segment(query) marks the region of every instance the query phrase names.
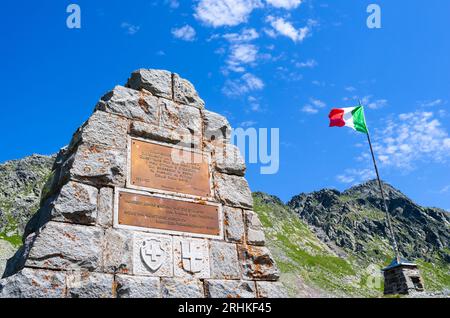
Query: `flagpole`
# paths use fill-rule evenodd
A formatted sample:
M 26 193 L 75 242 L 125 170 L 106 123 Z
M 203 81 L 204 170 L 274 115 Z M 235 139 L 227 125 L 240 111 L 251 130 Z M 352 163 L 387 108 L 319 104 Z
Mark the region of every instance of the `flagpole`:
M 391 237 L 392 241 L 392 247 L 398 264 L 399 262 L 400 264 L 400 259 L 398 247 L 397 243 L 393 229 L 389 212 L 382 185 L 374 153 L 370 137 L 369 131 L 367 128 L 367 137 L 370 149 L 373 162 L 377 178 L 378 183 L 382 198 L 386 215 L 387 222 Z M 359 101 L 359 106 L 362 106 L 360 99 Z

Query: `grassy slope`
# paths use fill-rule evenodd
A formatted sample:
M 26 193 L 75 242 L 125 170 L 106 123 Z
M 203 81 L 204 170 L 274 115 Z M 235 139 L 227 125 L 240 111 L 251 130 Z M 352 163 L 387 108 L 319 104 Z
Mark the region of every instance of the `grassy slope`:
M 325 296 L 382 297 L 383 283 L 380 273 L 380 269 L 389 262 L 392 257 L 388 252 L 369 259 L 361 259 L 354 255 L 349 255 L 345 258 L 339 257 L 312 232 L 307 225 L 292 212 L 283 205 L 276 203 L 265 203 L 257 193 L 254 197 L 254 209 L 258 214 L 265 229 L 268 245 L 272 252 L 282 273 L 281 280 L 288 289 L 291 296 Z M 450 278 L 448 266 L 438 263 L 434 264 L 418 261 L 428 291 L 440 291 L 450 288 Z M 305 289 L 312 291 L 305 294 Z M 381 246 L 386 242 L 379 242 Z

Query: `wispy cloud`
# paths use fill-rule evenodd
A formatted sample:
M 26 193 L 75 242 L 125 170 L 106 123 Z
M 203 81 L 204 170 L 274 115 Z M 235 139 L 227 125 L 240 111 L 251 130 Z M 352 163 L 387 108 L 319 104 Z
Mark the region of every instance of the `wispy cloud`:
M 180 5 L 179 1 L 177 0 L 164 0 L 165 4 L 169 5 L 169 7 L 173 9 L 177 9 Z
M 347 184 L 352 184 L 361 183 L 369 180 L 374 178 L 375 176 L 373 169 L 368 169 L 362 168 L 364 169 L 346 169 L 343 174 L 337 175 L 336 178 L 339 182 Z
M 361 96 L 355 95 L 354 96 L 348 97 L 344 97 L 343 100 L 346 101 L 353 101 L 356 105 L 360 100 L 362 104 L 362 105 L 370 109 L 380 109 L 385 107 L 389 104 L 387 99 L 374 99 L 372 95 L 368 95 L 360 97 Z M 353 87 L 347 87 L 346 90 L 350 92 L 357 90 Z
M 431 107 L 440 106 L 444 104 L 445 104 L 444 100 L 440 99 L 437 99 L 433 100 L 423 101 L 419 102 L 419 106 L 422 107 Z
M 173 28 L 171 32 L 172 32 L 172 34 L 175 38 L 180 39 L 186 41 L 194 41 L 195 39 L 196 33 L 195 29 L 191 26 L 189 25 L 185 25 L 185 26 L 178 28 Z
M 227 61 L 228 68 L 233 71 L 238 72 L 244 72 L 246 68 L 242 65 L 249 64 L 255 62 L 258 52 L 258 47 L 252 44 L 237 44 L 230 47 L 230 55 Z
M 318 99 L 310 98 L 309 103 L 305 104 L 301 109 L 302 112 L 309 114 L 314 114 L 318 113 L 320 109 L 326 107 L 326 103 Z
M 382 129 L 376 130 L 376 141 L 374 145 L 375 152 L 383 165 L 387 166 L 391 166 L 405 170 L 409 170 L 414 169 L 417 162 L 422 161 L 430 161 L 443 163 L 448 161 L 450 157 L 450 138 L 447 132 L 439 120 L 435 118 L 433 112 L 416 111 L 401 114 L 393 118 L 387 119 Z
M 258 98 L 254 96 L 250 96 L 248 97 L 248 101 L 250 108 L 250 110 L 253 112 L 257 112 L 261 111 L 261 107 L 260 102 Z
M 313 68 L 317 66 L 318 65 L 317 61 L 313 59 L 309 59 L 309 60 L 303 62 L 299 62 L 295 63 L 295 66 L 299 68 Z
M 311 30 L 309 26 L 306 26 L 298 29 L 294 27 L 291 23 L 287 21 L 283 18 L 277 18 L 269 15 L 266 20 L 272 27 L 275 33 L 267 32 L 270 37 L 271 33 L 274 37 L 278 34 L 285 36 L 289 38 L 293 41 L 297 43 L 297 42 L 301 42 L 307 37 Z
M 132 35 L 136 34 L 140 29 L 140 26 L 134 25 L 127 22 L 122 22 L 121 24 L 121 28 L 125 30 L 127 34 Z
M 446 193 L 449 193 L 450 191 L 450 185 L 447 185 L 443 187 L 443 188 L 438 192 L 442 194 Z
M 244 95 L 250 92 L 255 91 L 262 90 L 264 87 L 264 83 L 261 79 L 254 75 L 250 73 L 246 73 L 241 77 L 234 80 L 230 80 L 230 79 L 225 82 L 225 86 L 223 87 L 222 91 L 226 96 L 233 97 Z
M 262 7 L 263 3 L 259 0 L 200 0 L 195 8 L 195 18 L 207 25 L 212 27 L 231 26 L 235 26 L 247 21 L 249 16 L 254 9 Z
M 349 92 L 353 92 L 356 91 L 356 88 L 352 86 L 349 86 L 345 87 L 345 90 Z
M 257 31 L 253 28 L 244 28 L 241 33 L 227 33 L 223 35 L 223 39 L 224 38 L 230 42 L 235 43 L 249 42 L 259 38 L 259 35 Z
M 255 121 L 250 120 L 248 121 L 244 121 L 239 124 L 241 126 L 239 127 L 245 128 L 254 126 L 258 123 Z
M 297 8 L 302 2 L 302 0 L 266 0 L 267 3 L 277 8 L 281 8 L 290 10 L 291 9 Z

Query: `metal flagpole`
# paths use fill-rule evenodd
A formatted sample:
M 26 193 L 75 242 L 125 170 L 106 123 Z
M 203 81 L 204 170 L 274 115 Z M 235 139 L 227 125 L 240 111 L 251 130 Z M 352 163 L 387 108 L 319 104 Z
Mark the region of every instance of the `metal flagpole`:
M 383 190 L 382 185 L 379 174 L 378 168 L 376 162 L 370 137 L 369 131 L 367 128 L 367 137 L 370 148 L 371 153 L 374 166 L 377 178 L 378 183 L 380 190 L 386 214 L 387 222 L 391 237 L 392 245 L 392 247 L 394 251 L 397 262 L 398 263 L 400 263 L 400 259 L 398 247 L 394 232 L 392 226 L 391 220 Z M 362 106 L 360 99 L 359 101 L 359 106 Z

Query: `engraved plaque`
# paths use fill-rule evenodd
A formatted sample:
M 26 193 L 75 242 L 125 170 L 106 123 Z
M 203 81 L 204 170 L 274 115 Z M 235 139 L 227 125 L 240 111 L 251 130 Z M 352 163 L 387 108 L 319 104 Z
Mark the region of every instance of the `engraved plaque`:
M 129 182 L 131 187 L 140 188 L 149 188 L 204 197 L 209 197 L 211 194 L 209 173 L 208 156 L 205 154 L 184 148 L 169 146 L 147 142 L 135 139 L 131 139 L 131 152 L 130 173 Z
M 219 207 L 210 203 L 189 201 L 169 198 L 155 195 L 147 195 L 124 191 L 119 191 L 118 196 L 117 224 L 120 226 L 128 226 L 149 229 L 156 229 L 166 231 L 185 232 L 210 236 L 217 236 L 221 235 Z

